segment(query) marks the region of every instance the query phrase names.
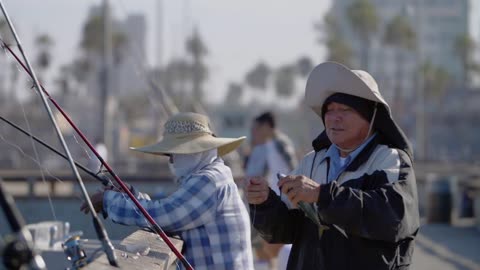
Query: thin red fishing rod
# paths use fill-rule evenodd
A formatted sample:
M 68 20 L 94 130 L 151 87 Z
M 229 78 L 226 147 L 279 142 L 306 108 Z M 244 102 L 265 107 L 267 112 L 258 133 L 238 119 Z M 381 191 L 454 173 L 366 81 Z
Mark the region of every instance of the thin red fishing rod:
M 117 176 L 113 170 L 109 165 L 100 155 L 82 132 L 78 128 L 60 106 L 50 95 L 45 89 L 43 85 L 40 85 L 43 91 L 49 99 L 74 129 L 77 133 L 92 151 L 99 160 L 107 170 L 121 187 L 123 191 L 127 194 L 148 221 L 152 226 L 155 232 L 161 237 L 174 253 L 176 256 L 188 270 L 193 270 L 193 268 L 185 258 L 176 248 L 161 228 L 144 208 L 131 192 L 121 179 Z M 21 60 L 17 56 L 7 44 L 2 40 L 3 45 L 14 57 L 27 73 L 32 78 L 32 75 Z

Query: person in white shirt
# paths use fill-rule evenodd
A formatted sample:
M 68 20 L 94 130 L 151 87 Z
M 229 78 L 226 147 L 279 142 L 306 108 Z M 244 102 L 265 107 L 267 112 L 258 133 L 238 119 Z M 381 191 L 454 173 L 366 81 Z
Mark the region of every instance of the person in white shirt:
M 277 173 L 287 174 L 295 168 L 297 162 L 293 145 L 288 137 L 276 129 L 276 121 L 272 112 L 265 112 L 255 118 L 252 128 L 252 151 L 247 161 L 245 174 L 247 178 L 260 176 L 264 176 L 268 179 L 269 186 L 277 195 L 281 195 L 277 185 Z M 290 252 L 291 245 L 275 244 L 270 244 L 265 241 L 261 240 L 262 247 L 258 252 L 264 256 L 267 257 L 270 269 L 277 269 L 282 270 L 286 269 L 286 262 Z M 289 203 L 286 197 L 283 196 L 285 203 Z
M 102 164 L 99 160 L 99 159 L 94 156 L 93 152 L 90 152 L 90 154 L 87 154 L 89 159 L 87 164 L 87 168 L 94 172 L 99 172 L 102 168 Z M 102 158 L 104 161 L 108 161 L 108 150 L 105 144 L 99 139 L 95 139 L 95 142 L 94 147 L 97 152 Z

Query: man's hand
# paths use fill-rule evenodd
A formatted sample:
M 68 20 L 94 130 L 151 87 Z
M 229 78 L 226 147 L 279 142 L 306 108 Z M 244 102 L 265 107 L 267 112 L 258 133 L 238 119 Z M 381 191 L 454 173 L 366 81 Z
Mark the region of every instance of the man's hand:
M 249 180 L 247 186 L 247 201 L 251 204 L 260 204 L 266 201 L 268 197 L 269 193 L 269 187 L 267 181 L 262 177 L 254 177 Z
M 100 190 L 95 193 L 90 197 L 92 204 L 94 208 L 97 213 L 103 210 L 103 200 L 104 192 L 106 189 L 102 190 Z M 83 202 L 83 203 L 80 208 L 80 210 L 86 214 L 88 214 L 90 211 L 89 206 L 88 208 L 87 202 Z
M 302 175 L 289 175 L 280 179 L 278 183 L 279 188 L 282 193 L 286 194 L 288 198 L 292 203 L 295 208 L 299 202 L 302 201 L 309 203 L 316 203 L 319 198 L 320 188 L 320 184 Z

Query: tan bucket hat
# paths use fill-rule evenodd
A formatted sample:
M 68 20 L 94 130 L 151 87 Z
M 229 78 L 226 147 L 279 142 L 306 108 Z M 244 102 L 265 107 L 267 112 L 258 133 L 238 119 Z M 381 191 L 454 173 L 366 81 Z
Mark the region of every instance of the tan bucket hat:
M 390 108 L 379 91 L 378 86 L 375 80 L 368 72 L 361 70 L 352 70 L 341 64 L 334 62 L 325 62 L 316 66 L 309 75 L 306 86 L 305 97 L 306 104 L 310 107 L 320 116 L 322 107 L 326 99 L 334 93 L 344 93 L 370 100 L 384 104 L 390 115 L 391 113 Z
M 326 99 L 335 93 L 342 93 L 352 95 L 382 104 L 384 106 L 378 106 L 378 110 L 374 122 L 374 127 L 378 132 L 382 133 L 382 140 L 384 144 L 403 150 L 413 159 L 413 151 L 408 139 L 400 128 L 393 119 L 390 108 L 379 91 L 377 83 L 374 79 L 368 72 L 360 70 L 352 70 L 336 62 L 324 62 L 315 67 L 310 74 L 307 80 L 305 95 L 305 103 L 317 114 L 322 118 L 322 107 Z M 318 151 L 331 144 L 324 130 L 314 141 L 312 144 L 315 150 Z
M 159 155 L 172 154 L 192 154 L 214 149 L 218 148 L 218 155 L 222 156 L 234 150 L 245 140 L 245 136 L 237 138 L 216 138 L 210 128 L 208 117 L 200 114 L 188 112 L 180 113 L 173 116 L 165 123 L 163 136 L 158 142 L 154 144 L 136 148 L 130 146 L 130 149 L 142 152 Z

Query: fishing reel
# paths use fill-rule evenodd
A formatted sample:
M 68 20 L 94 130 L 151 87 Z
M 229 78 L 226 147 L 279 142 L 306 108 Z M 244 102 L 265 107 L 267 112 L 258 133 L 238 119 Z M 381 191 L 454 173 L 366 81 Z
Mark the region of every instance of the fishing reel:
M 36 254 L 32 248 L 31 240 L 29 242 L 29 234 L 20 233 L 16 234 L 9 235 L 4 238 L 5 245 L 2 247 L 0 247 L 0 254 L 4 265 L 6 269 L 13 269 L 11 270 L 23 269 L 26 265 L 31 269 L 46 269 L 45 263 L 40 255 Z
M 80 242 L 80 238 L 82 234 L 81 232 L 77 232 L 77 233 L 70 236 L 62 245 L 62 246 L 67 257 L 67 260 L 71 262 L 72 266 L 72 269 L 78 269 L 87 265 L 88 263 L 87 255 L 86 254 L 82 247 L 81 243 Z

